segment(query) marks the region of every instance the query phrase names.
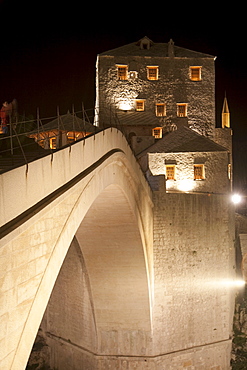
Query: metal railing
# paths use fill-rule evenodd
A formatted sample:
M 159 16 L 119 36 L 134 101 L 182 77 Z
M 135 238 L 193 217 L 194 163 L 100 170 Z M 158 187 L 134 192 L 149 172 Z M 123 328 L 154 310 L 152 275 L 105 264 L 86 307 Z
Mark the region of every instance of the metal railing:
M 0 126 L 0 174 L 21 165 L 26 165 L 28 171 L 28 163 L 38 158 L 51 154 L 55 151 L 67 145 L 73 145 L 73 143 L 86 137 L 83 133 L 78 139 L 76 136 L 68 139 L 66 143 L 61 144 L 60 136 L 62 131 L 66 132 L 66 127 L 64 127 L 63 118 L 66 114 L 61 115 L 57 107 L 57 115 L 45 118 L 41 118 L 38 108 L 36 117 L 28 119 L 24 117 L 15 117 L 15 121 L 11 123 L 11 117 L 9 117 L 9 122 L 7 125 L 8 133 L 3 133 Z M 69 111 L 66 113 L 72 115 L 72 126 L 70 132 L 80 131 L 85 133 L 89 124 L 91 128 L 91 135 L 96 134 L 97 132 L 110 127 L 117 127 L 124 135 L 124 130 L 119 121 L 115 110 L 110 107 L 104 107 L 105 111 L 110 119 L 106 122 L 100 122 L 100 127 L 95 125 L 95 117 L 98 113 L 97 108 L 89 109 L 84 109 L 83 103 L 81 111 L 75 111 L 73 106 L 71 114 Z M 47 125 L 53 121 L 58 123 L 47 130 Z M 58 145 L 53 145 L 55 141 Z
M 36 118 L 27 119 L 24 117 L 16 117 L 15 121 L 11 123 L 11 117 L 9 117 L 9 121 L 7 124 L 7 133 L 4 134 L 0 124 L 0 173 L 4 172 L 14 167 L 25 164 L 28 166 L 29 161 L 51 153 L 57 148 L 53 148 L 49 145 L 47 148 L 43 148 L 42 141 L 44 141 L 44 137 L 41 137 L 41 133 L 46 131 L 46 127 L 47 123 L 57 120 L 57 127 L 54 127 L 50 130 L 54 132 L 53 137 L 57 138 L 59 135 L 59 130 L 65 130 L 61 117 L 66 115 L 60 115 L 59 110 L 57 110 L 57 115 L 51 117 L 41 118 L 38 109 Z M 93 130 L 94 109 L 87 110 L 83 109 L 76 112 L 72 109 L 72 118 L 75 118 L 77 125 L 77 130 L 85 131 L 85 124 L 92 124 L 92 128 Z M 47 133 L 43 136 L 49 137 Z M 74 142 L 70 142 L 71 146 Z

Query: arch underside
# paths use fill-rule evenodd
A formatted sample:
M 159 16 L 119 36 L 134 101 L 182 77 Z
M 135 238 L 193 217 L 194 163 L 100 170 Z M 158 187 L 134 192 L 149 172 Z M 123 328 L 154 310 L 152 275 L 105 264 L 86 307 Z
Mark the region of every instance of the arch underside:
M 112 184 L 105 188 L 92 204 L 80 225 L 76 233 L 77 240 L 80 245 L 89 277 L 93 301 L 99 348 L 99 353 L 110 353 L 115 352 L 124 354 L 124 346 L 120 339 L 126 336 L 137 336 L 141 333 L 150 333 L 150 313 L 148 281 L 143 245 L 134 214 L 120 186 Z M 132 352 L 138 350 L 135 346 L 128 351 Z
M 150 336 L 150 317 L 147 273 L 142 242 L 135 217 L 123 190 L 116 184 L 112 184 L 103 190 L 93 203 L 83 219 L 79 227 L 67 253 L 55 284 L 41 324 L 40 330 L 36 339 L 36 346 L 40 345 L 44 339 L 49 348 L 47 363 L 55 368 L 62 368 L 66 363 L 73 368 L 88 366 L 95 369 L 98 356 L 110 357 L 119 355 L 126 356 L 141 356 L 149 354 Z M 30 357 L 30 365 L 34 356 Z

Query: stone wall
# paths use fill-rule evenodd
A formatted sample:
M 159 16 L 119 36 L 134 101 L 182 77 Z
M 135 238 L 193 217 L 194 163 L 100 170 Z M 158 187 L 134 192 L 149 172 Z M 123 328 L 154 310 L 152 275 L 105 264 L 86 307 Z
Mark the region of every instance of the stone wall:
M 183 191 L 206 192 L 225 193 L 230 191 L 230 180 L 228 177 L 228 152 L 204 152 L 199 153 L 193 152 L 184 152 L 182 153 L 147 153 L 148 158 L 149 168 L 151 172 L 154 176 L 159 175 L 165 175 L 166 172 L 165 167 L 166 163 L 172 163 L 176 165 L 175 174 L 175 180 L 166 180 L 166 189 L 170 191 Z M 194 180 L 194 164 L 204 164 L 205 179 L 201 180 Z
M 128 105 L 131 110 L 135 110 L 135 99 L 145 99 L 145 111 L 155 113 L 155 103 L 166 103 L 166 116 L 164 122 L 171 122 L 175 124 L 186 123 L 192 128 L 200 133 L 210 137 L 214 137 L 215 117 L 215 96 L 214 83 L 215 79 L 213 58 L 172 58 L 131 56 L 120 56 L 116 57 L 103 55 L 98 57 L 96 75 L 96 107 L 100 114 L 100 125 L 110 122 L 110 110 L 114 111 L 120 108 L 123 102 Z M 137 73 L 137 77 L 126 81 L 119 81 L 117 78 L 117 64 L 128 65 L 130 71 L 134 68 Z M 191 81 L 189 77 L 189 67 L 195 65 L 202 65 L 202 81 Z M 159 79 L 152 81 L 147 80 L 147 66 L 151 65 L 159 66 Z M 177 103 L 188 103 L 188 118 L 183 118 L 177 117 Z
M 231 350 L 231 342 L 230 340 L 224 343 L 216 343 L 211 345 L 190 349 L 175 353 L 171 353 L 154 357 L 147 358 L 141 357 L 120 357 L 114 356 L 106 358 L 100 355 L 97 359 L 97 370 L 110 370 L 108 369 L 121 370 L 125 369 L 132 370 L 223 370 L 230 369 L 229 365 L 230 361 L 229 354 Z
M 215 142 L 216 142 L 229 150 L 230 153 L 232 153 L 232 139 L 233 133 L 232 129 L 228 128 L 215 128 Z
M 154 303 L 153 315 L 154 335 L 154 355 L 172 353 L 173 361 L 181 355 L 180 351 L 187 349 L 195 349 L 182 358 L 192 362 L 195 369 L 209 369 L 217 368 L 227 370 L 230 365 L 230 354 L 231 346 L 229 342 L 232 332 L 232 326 L 235 292 L 228 282 L 234 281 L 235 272 L 234 245 L 233 247 L 234 233 L 233 211 L 227 196 L 179 194 L 168 194 L 156 191 L 154 199 L 155 204 L 154 211 Z M 218 343 L 219 345 L 212 345 L 210 357 L 205 356 L 206 344 Z M 179 369 L 182 365 L 182 361 L 174 367 L 170 366 L 168 369 Z M 195 355 L 201 345 L 202 352 L 200 356 Z
M 41 324 L 41 330 L 49 349 L 49 358 L 47 358 L 47 363 L 53 369 L 66 369 L 94 368 L 94 358 L 93 353 L 95 353 L 97 344 L 94 312 L 89 280 L 81 251 L 75 238 L 70 247 L 59 274 Z
M 50 349 L 49 366 L 53 369 L 89 369 L 106 370 L 110 369 L 147 370 L 230 370 L 232 324 L 235 292 L 228 282 L 233 281 L 235 275 L 233 210 L 227 196 L 213 195 L 198 195 L 166 193 L 160 190 L 154 192 L 154 291 L 152 315 L 153 336 L 143 349 L 143 356 L 138 349 L 136 355 L 130 354 L 129 341 L 137 348 L 140 344 L 140 334 L 136 329 L 136 334 L 131 337 L 126 333 L 121 336 L 116 333 L 111 352 L 97 348 L 97 337 L 94 316 L 94 311 L 89 280 L 80 248 L 74 239 L 62 267 L 48 305 L 41 327 L 46 343 Z M 126 353 L 120 353 L 118 348 L 126 348 Z M 146 351 L 148 347 L 152 348 L 150 354 Z
M 235 313 L 234 317 L 233 334 L 232 359 L 232 369 L 235 370 L 243 369 L 247 368 L 247 294 L 246 285 L 245 287 L 240 288 L 236 297 Z M 239 279 L 244 279 L 246 283 L 247 276 L 246 263 L 247 241 L 247 217 L 237 213 L 235 214 L 236 234 L 235 244 L 236 248 L 236 259 L 237 271 Z

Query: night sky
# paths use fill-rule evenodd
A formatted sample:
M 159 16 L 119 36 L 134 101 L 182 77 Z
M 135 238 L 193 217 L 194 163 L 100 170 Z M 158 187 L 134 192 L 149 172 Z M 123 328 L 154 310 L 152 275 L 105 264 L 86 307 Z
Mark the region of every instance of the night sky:
M 93 109 L 95 94 L 95 66 L 97 54 L 107 50 L 133 42 L 147 36 L 155 42 L 168 42 L 171 37 L 176 45 L 216 56 L 216 93 L 217 125 L 220 125 L 220 115 L 225 92 L 227 96 L 231 115 L 231 122 L 234 132 L 235 142 L 242 141 L 246 146 L 247 125 L 246 110 L 247 84 L 246 59 L 246 37 L 244 11 L 239 14 L 233 9 L 218 9 L 213 9 L 206 4 L 187 4 L 185 9 L 178 5 L 168 7 L 166 3 L 162 5 L 147 3 L 133 5 L 129 3 L 115 3 L 109 7 L 96 3 L 86 4 L 78 2 L 27 2 L 0 0 L 0 33 L 2 37 L 0 65 L 0 96 L 1 102 L 17 99 L 19 113 L 36 115 L 36 108 L 39 107 L 41 117 L 55 116 L 58 105 L 62 115 L 74 105 L 75 110 L 81 110 L 82 101 L 86 109 Z

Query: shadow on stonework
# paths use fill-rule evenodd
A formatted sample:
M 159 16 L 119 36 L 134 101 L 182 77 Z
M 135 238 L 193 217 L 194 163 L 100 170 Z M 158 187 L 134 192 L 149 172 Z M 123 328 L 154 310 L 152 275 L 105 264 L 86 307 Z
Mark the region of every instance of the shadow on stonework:
M 47 365 L 49 362 L 49 348 L 47 344 L 46 343 L 45 339 L 42 334 L 42 330 L 39 330 L 29 358 L 28 364 L 27 365 L 26 370 L 54 370 L 56 369 L 51 369 L 49 365 Z
M 232 354 L 232 358 L 231 362 L 232 370 L 247 370 L 247 289 L 243 293 L 239 293 L 236 300 L 233 329 L 233 337 Z

